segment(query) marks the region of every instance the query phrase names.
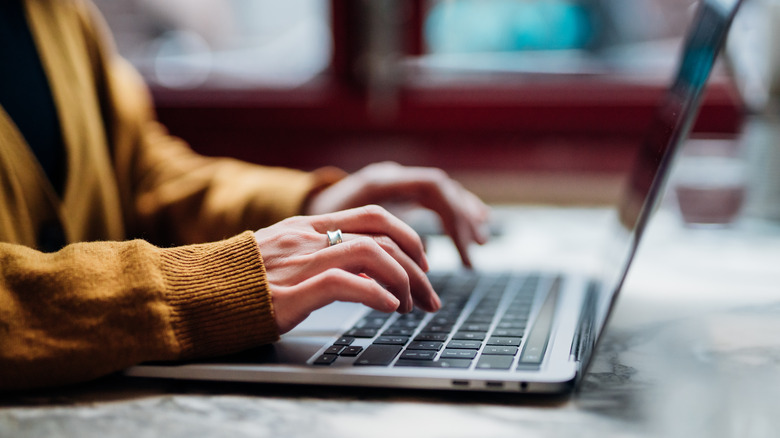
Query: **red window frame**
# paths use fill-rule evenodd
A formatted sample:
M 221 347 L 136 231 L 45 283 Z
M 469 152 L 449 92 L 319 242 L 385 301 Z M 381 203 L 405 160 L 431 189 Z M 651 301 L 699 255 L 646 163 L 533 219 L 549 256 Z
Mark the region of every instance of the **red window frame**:
M 235 90 L 213 89 L 181 90 L 153 89 L 159 117 L 173 133 L 189 141 L 197 151 L 210 155 L 227 155 L 265 164 L 309 168 L 336 164 L 350 171 L 377 160 L 391 159 L 411 165 L 432 165 L 450 170 L 493 169 L 562 172 L 620 173 L 628 170 L 636 148 L 646 132 L 654 108 L 667 85 L 663 79 L 638 81 L 628 77 L 600 78 L 564 78 L 471 85 L 422 85 L 410 77 L 397 88 L 396 110 L 389 116 L 378 117 L 372 112 L 367 94 L 355 76 L 356 49 L 362 17 L 356 16 L 356 1 L 332 0 L 334 54 L 331 67 L 320 79 L 296 90 Z M 733 136 L 739 132 L 743 118 L 742 104 L 735 87 L 727 75 L 720 73 L 712 78 L 694 132 L 700 135 Z M 423 54 L 422 27 L 425 11 L 425 0 L 397 0 L 404 2 L 403 52 L 410 56 Z

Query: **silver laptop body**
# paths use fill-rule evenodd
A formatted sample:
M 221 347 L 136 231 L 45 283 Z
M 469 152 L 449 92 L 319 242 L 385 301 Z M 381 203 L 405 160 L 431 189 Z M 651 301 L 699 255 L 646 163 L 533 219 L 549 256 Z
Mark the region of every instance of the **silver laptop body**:
M 472 272 L 432 273 L 431 278 L 437 291 L 442 290 L 443 310 L 435 314 L 383 315 L 352 303 L 336 303 L 317 311 L 277 343 L 231 356 L 201 362 L 145 364 L 126 369 L 129 376 L 316 385 L 537 393 L 557 393 L 571 390 L 582 378 L 606 324 L 650 216 L 662 194 L 676 152 L 687 137 L 699 107 L 704 88 L 741 0 L 703 0 L 684 44 L 678 72 L 655 117 L 653 125 L 641 149 L 615 220 L 615 236 L 606 252 L 603 275 L 599 278 L 543 273 L 480 273 Z M 447 304 L 456 302 L 463 311 L 450 311 Z M 486 315 L 493 307 L 499 312 L 493 318 Z

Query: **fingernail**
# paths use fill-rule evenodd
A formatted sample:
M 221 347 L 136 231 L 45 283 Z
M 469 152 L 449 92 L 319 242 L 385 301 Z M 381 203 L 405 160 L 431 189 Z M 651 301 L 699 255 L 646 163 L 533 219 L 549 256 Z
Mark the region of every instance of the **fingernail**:
M 472 263 L 470 258 L 468 254 L 462 252 L 461 257 L 463 265 L 467 268 L 471 268 L 472 267 Z
M 434 312 L 440 310 L 441 306 L 441 302 L 439 297 L 437 296 L 439 295 L 433 294 L 430 301 L 431 308 Z
M 389 293 L 387 295 L 388 300 L 389 308 L 390 311 L 394 311 L 398 309 L 400 305 L 400 302 L 397 297 Z
M 478 236 L 477 236 L 479 245 L 480 244 L 485 244 L 489 240 L 490 234 L 489 226 L 487 223 L 483 223 L 478 227 L 477 232 L 478 230 Z

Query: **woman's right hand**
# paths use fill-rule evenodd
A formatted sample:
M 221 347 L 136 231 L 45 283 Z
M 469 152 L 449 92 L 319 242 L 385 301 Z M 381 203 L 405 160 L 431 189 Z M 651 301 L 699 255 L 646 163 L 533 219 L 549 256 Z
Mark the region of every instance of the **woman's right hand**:
M 285 333 L 301 322 L 313 311 L 335 301 L 359 302 L 377 310 L 388 312 L 410 312 L 415 304 L 423 310 L 433 312 L 440 308 L 441 304 L 425 274 L 428 265 L 420 237 L 407 225 L 379 206 L 367 206 L 338 212 L 315 216 L 301 216 L 290 218 L 254 233 L 263 258 L 278 326 L 281 333 Z M 326 231 L 342 230 L 343 242 L 330 247 Z

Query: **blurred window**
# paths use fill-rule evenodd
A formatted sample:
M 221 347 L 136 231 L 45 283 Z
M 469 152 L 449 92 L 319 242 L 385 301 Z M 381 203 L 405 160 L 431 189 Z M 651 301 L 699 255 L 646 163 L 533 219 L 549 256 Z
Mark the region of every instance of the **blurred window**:
M 151 87 L 159 120 L 205 155 L 226 155 L 271 165 L 311 168 L 335 164 L 351 171 L 378 159 L 391 159 L 414 165 L 433 165 L 452 169 L 483 168 L 571 171 L 613 172 L 627 167 L 673 71 L 681 37 L 694 12 L 695 0 L 97 0 L 116 38 L 120 52 L 140 70 Z M 708 93 L 695 130 L 729 134 L 738 130 L 742 112 L 737 97 L 723 74 L 714 93 Z
M 431 8 L 425 23 L 425 36 L 428 49 L 432 53 L 498 52 L 528 50 L 578 49 L 587 46 L 593 35 L 593 25 L 587 8 L 578 2 L 559 0 L 533 1 L 511 0 L 477 1 L 469 0 L 444 1 L 439 0 L 431 2 Z
M 108 22 L 116 38 L 120 52 L 138 68 L 150 83 L 171 88 L 193 88 L 203 85 L 221 88 L 292 88 L 308 82 L 329 66 L 333 48 L 330 24 L 330 2 L 326 0 L 120 0 L 95 0 Z
M 437 68 L 478 71 L 504 71 L 524 73 L 574 73 L 637 72 L 656 75 L 669 70 L 675 57 L 669 55 L 676 52 L 676 46 L 692 15 L 695 0 L 428 0 L 423 32 L 425 57 L 421 60 L 424 66 Z

